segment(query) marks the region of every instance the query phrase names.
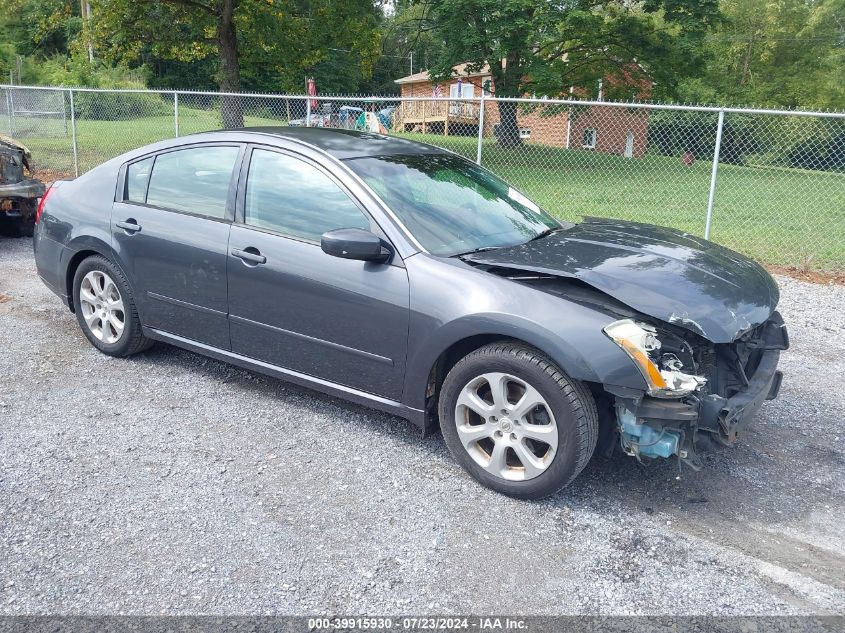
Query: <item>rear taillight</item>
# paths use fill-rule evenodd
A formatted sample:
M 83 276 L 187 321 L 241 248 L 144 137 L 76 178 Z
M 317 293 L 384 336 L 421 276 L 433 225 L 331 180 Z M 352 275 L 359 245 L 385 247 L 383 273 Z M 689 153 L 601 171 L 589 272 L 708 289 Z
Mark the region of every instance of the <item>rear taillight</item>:
M 37 207 L 35 218 L 35 223 L 37 224 L 40 222 L 45 205 L 54 188 L 50 187 L 44 194 L 41 198 Z

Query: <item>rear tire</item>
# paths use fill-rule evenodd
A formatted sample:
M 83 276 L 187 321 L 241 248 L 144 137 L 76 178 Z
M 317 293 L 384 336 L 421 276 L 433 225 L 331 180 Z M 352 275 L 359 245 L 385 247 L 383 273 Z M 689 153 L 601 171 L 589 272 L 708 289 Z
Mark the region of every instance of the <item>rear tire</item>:
M 538 350 L 522 343 L 503 341 L 487 345 L 467 355 L 450 370 L 441 388 L 438 407 L 441 430 L 450 452 L 465 470 L 483 485 L 506 495 L 523 499 L 538 499 L 553 494 L 569 484 L 586 466 L 595 449 L 598 433 L 598 416 L 595 402 L 589 390 L 581 383 L 570 378 L 546 356 Z
M 19 235 L 23 237 L 33 237 L 35 226 L 35 220 L 37 204 L 37 200 L 33 199 L 29 199 L 21 202 L 22 215 L 18 218 L 17 227 Z
M 34 224 L 19 217 L 14 217 L 0 216 L 0 236 L 16 238 L 23 237 L 32 237 L 34 230 Z
M 19 237 L 33 237 L 35 227 L 33 221 L 30 219 L 25 220 L 21 218 L 18 223 L 17 230 Z
M 103 353 L 114 357 L 125 357 L 142 351 L 149 348 L 154 342 L 144 336 L 132 293 L 126 278 L 117 266 L 104 257 L 95 254 L 82 261 L 75 272 L 73 283 L 73 303 L 78 322 L 83 332 L 93 346 Z
M 20 211 L 20 215 L 12 216 L 8 216 L 4 213 L 0 214 L 0 235 L 12 237 L 32 237 L 34 233 L 35 223 L 36 201 L 32 199 L 26 199 L 18 198 L 18 203 Z

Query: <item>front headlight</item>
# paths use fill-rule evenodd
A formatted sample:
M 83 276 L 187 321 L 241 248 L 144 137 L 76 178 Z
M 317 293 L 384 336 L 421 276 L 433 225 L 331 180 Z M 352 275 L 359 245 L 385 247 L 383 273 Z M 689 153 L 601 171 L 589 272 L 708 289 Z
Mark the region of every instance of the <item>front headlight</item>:
M 698 389 L 707 379 L 681 371 L 683 366 L 674 354 L 660 354 L 662 345 L 657 331 L 653 326 L 628 319 L 623 319 L 604 327 L 603 332 L 623 349 L 639 368 L 649 387 L 648 394 L 655 397 L 672 398 L 684 396 Z

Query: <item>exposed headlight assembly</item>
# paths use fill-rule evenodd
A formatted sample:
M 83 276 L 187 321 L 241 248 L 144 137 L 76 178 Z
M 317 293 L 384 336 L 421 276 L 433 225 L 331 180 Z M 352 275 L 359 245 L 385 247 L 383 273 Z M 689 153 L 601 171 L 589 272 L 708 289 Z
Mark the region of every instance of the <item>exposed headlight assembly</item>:
M 603 329 L 604 333 L 621 347 L 635 363 L 647 382 L 649 395 L 661 398 L 677 398 L 691 393 L 699 388 L 707 380 L 703 377 L 682 372 L 683 365 L 673 353 L 662 354 L 660 336 L 655 328 L 647 324 L 633 321 L 629 318 L 614 322 Z

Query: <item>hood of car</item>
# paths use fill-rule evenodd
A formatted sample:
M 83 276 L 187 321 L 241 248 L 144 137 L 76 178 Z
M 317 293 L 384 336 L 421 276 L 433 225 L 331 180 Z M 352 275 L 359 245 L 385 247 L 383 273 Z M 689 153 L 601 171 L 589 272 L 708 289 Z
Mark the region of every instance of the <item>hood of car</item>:
M 472 263 L 548 275 L 578 279 L 642 313 L 692 331 L 715 343 L 728 343 L 749 329 L 763 323 L 775 309 L 779 299 L 779 291 L 773 279 L 762 267 L 744 256 L 706 240 L 674 229 L 607 219 L 588 218 L 584 222 L 520 245 L 467 255 L 463 258 Z

